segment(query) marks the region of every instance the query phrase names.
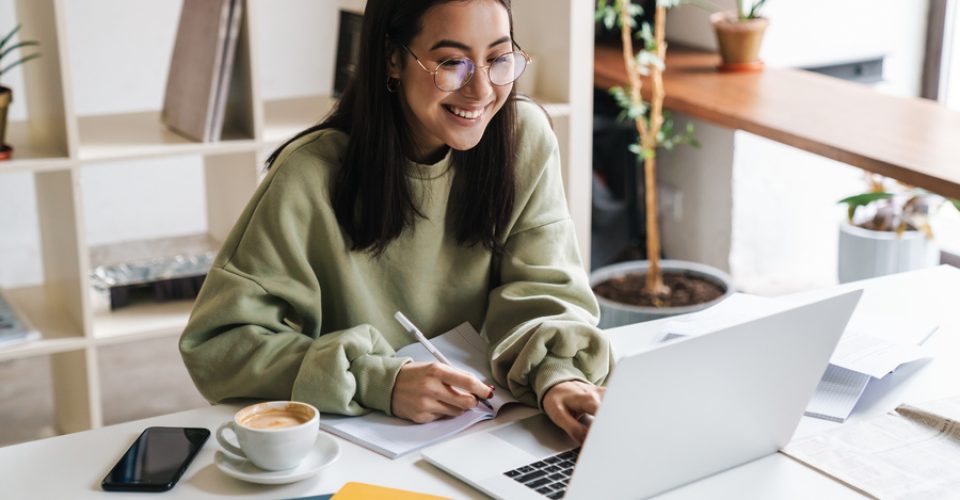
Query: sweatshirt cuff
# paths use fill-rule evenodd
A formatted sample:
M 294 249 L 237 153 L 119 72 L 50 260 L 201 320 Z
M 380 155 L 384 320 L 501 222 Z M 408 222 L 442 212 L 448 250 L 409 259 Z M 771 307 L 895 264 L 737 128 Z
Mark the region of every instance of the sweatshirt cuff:
M 392 416 L 391 407 L 392 395 L 396 378 L 402 366 L 412 361 L 412 358 L 366 354 L 355 359 L 350 367 L 350 372 L 354 374 L 357 385 L 356 394 L 357 401 L 364 407 L 381 411 L 388 415 Z
M 547 391 L 555 385 L 559 383 L 574 380 L 590 383 L 582 371 L 575 366 L 573 358 L 560 358 L 548 356 L 538 364 L 533 380 L 533 387 L 537 397 L 537 405 L 542 411 L 542 400 Z

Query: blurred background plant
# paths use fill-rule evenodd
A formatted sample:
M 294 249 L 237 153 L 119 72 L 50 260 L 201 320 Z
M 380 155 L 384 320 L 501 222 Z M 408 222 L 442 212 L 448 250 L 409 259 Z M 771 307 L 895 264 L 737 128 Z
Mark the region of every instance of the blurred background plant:
M 21 25 L 18 24 L 0 40 L 0 78 L 14 68 L 26 62 L 39 57 L 40 53 L 35 53 L 24 56 L 17 60 L 11 63 L 5 63 L 4 60 L 13 55 L 16 50 L 32 46 L 38 46 L 40 42 L 34 41 L 21 41 L 8 46 L 11 42 L 13 38 L 21 29 Z
M 669 296 L 670 290 L 664 283 L 660 264 L 661 246 L 657 216 L 656 169 L 656 151 L 658 147 L 670 149 L 682 144 L 698 145 L 691 122 L 678 133 L 672 119 L 663 112 L 664 89 L 662 75 L 665 68 L 666 43 L 665 36 L 666 9 L 682 4 L 682 0 L 656 0 L 652 26 L 647 22 L 637 21 L 644 14 L 643 7 L 628 0 L 598 0 L 594 17 L 608 30 L 619 28 L 621 45 L 629 86 L 612 88 L 610 92 L 621 109 L 620 118 L 634 123 L 638 134 L 637 142 L 629 146 L 629 150 L 637 155 L 638 164 L 643 164 L 646 217 L 647 255 L 650 265 L 646 278 L 645 292 L 654 297 Z M 645 100 L 642 94 L 644 80 L 640 77 L 646 77 L 651 90 L 649 100 Z M 639 50 L 634 50 L 634 39 L 639 41 Z
M 900 235 L 907 231 L 921 231 L 929 238 L 934 237 L 930 222 L 931 216 L 948 204 L 960 211 L 960 200 L 946 198 L 922 189 L 904 184 L 892 179 L 875 174 L 868 174 L 870 187 L 868 192 L 844 198 L 837 203 L 847 204 L 847 212 L 849 224 L 874 231 L 895 232 Z

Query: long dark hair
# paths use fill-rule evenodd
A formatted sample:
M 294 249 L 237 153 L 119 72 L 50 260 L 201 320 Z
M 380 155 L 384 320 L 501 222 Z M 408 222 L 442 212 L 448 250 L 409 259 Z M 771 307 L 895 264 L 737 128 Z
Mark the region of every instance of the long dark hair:
M 348 146 L 332 190 L 333 207 L 339 224 L 349 237 L 351 250 L 380 253 L 422 214 L 412 199 L 405 173 L 408 155 L 415 151 L 398 95 L 386 88 L 388 60 L 397 43 L 409 44 L 422 28 L 422 16 L 427 9 L 446 0 L 368 0 L 365 10 L 358 61 L 353 79 L 332 112 L 322 122 L 303 131 L 273 152 L 266 162 L 269 169 L 282 149 L 300 137 L 324 129 L 333 128 L 349 134 Z M 514 88 L 507 101 L 489 123 L 479 143 L 468 151 L 452 151 L 451 164 L 456 176 L 448 207 L 448 227 L 454 230 L 458 243 L 471 246 L 478 244 L 499 253 L 513 207 L 516 190 L 514 168 L 516 157 L 516 96 Z M 512 39 L 513 24 L 510 0 L 497 0 L 507 9 Z

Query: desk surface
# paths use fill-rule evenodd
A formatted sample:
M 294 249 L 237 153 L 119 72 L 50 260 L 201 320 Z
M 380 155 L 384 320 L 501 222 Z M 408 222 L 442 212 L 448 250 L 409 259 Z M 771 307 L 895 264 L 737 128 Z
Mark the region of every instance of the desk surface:
M 956 286 L 960 281 L 960 269 L 943 267 L 845 285 L 841 289 L 866 288 L 856 314 L 899 311 L 908 317 L 923 317 L 940 325 L 940 330 L 926 343 L 938 356 L 929 362 L 912 364 L 869 386 L 850 420 L 857 420 L 885 413 L 905 401 L 920 401 L 953 396 L 960 392 L 954 381 L 960 380 L 960 313 L 956 308 Z M 101 492 L 99 482 L 144 427 L 152 425 L 215 427 L 232 416 L 238 406 L 220 405 L 127 423 L 79 433 L 0 448 L 0 496 L 7 498 L 142 498 L 143 494 Z M 459 498 L 482 498 L 482 495 L 425 462 L 417 452 L 393 461 L 337 438 L 343 450 L 340 459 L 315 478 L 284 486 L 254 486 L 222 475 L 213 463 L 213 456 L 218 447 L 211 438 L 177 486 L 164 498 L 290 498 L 333 492 L 347 481 L 361 481 Z M 670 500 L 712 498 L 755 499 L 862 498 L 858 493 L 781 454 L 774 454 L 661 495 Z M 617 352 L 621 355 L 646 347 L 664 321 L 621 327 L 609 331 Z M 839 424 L 804 417 L 796 435 L 800 436 L 832 428 Z M 527 408 L 508 408 L 496 422 L 481 423 L 467 432 L 530 415 L 534 411 Z M 811 297 L 824 292 L 805 294 Z
M 942 195 L 960 199 L 960 113 L 925 99 L 889 96 L 869 87 L 802 70 L 770 67 L 759 73 L 720 73 L 715 70 L 720 56 L 708 52 L 670 48 L 667 53 L 665 78 L 665 107 L 725 127 L 742 130 L 829 158 L 919 186 Z M 594 82 L 597 87 L 606 88 L 626 85 L 626 75 L 620 48 L 598 45 L 595 50 Z M 648 84 L 644 89 L 648 98 Z

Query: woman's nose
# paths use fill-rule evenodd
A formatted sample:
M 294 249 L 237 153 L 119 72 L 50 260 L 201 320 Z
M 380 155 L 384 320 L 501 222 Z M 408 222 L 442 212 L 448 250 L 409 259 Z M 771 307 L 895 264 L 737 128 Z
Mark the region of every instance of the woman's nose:
M 480 100 L 490 95 L 493 91 L 492 83 L 490 82 L 488 68 L 477 68 L 472 77 L 459 91 L 466 96 Z

